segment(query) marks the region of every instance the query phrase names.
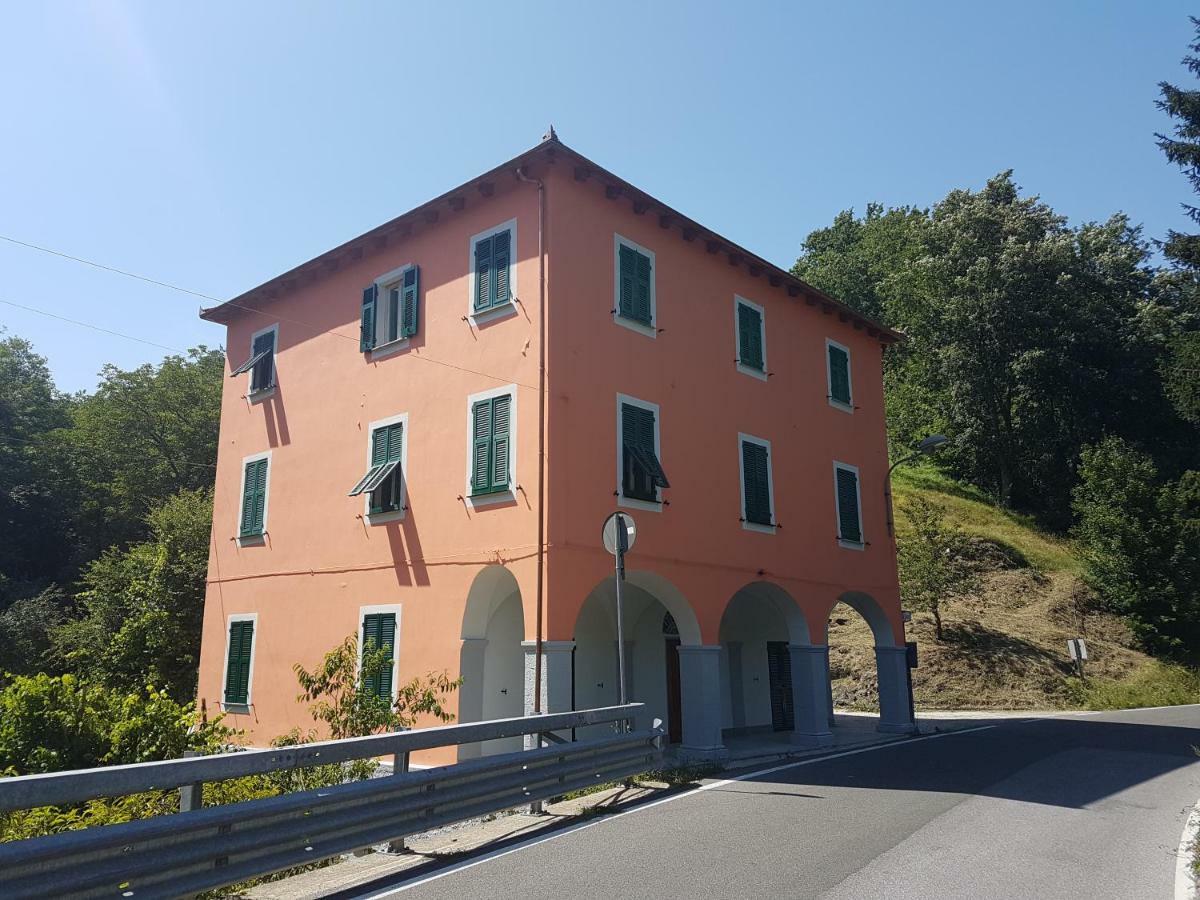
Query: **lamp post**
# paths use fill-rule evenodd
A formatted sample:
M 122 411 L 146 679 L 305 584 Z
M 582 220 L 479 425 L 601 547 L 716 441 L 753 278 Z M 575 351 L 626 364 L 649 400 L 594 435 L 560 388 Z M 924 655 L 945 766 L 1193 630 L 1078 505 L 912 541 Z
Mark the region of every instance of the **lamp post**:
M 885 504 L 887 519 L 887 527 L 889 536 L 894 536 L 894 525 L 891 490 L 891 475 L 897 467 L 913 460 L 923 455 L 929 455 L 948 443 L 949 439 L 945 436 L 940 434 L 932 434 L 921 440 L 913 452 L 899 459 L 889 467 L 885 481 Z

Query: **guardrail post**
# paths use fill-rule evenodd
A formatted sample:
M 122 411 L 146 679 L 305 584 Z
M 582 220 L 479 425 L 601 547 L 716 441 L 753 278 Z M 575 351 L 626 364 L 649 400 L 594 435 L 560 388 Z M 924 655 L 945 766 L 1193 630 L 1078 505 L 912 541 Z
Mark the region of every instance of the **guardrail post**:
M 393 777 L 399 776 L 408 773 L 410 768 L 410 753 L 406 752 L 402 752 L 394 755 L 393 760 Z M 402 853 L 407 851 L 404 837 L 394 839 L 389 842 L 387 850 L 392 853 Z
M 544 815 L 544 801 L 540 800 L 535 800 L 530 803 L 530 813 L 533 815 Z M 538 749 L 549 744 L 546 733 L 542 732 L 538 732 L 535 736 L 535 741 L 534 748 Z
M 203 783 L 196 783 L 180 786 L 179 791 L 179 812 L 186 812 L 200 809 L 202 805 L 202 793 Z M 184 750 L 183 758 L 191 758 L 201 756 L 200 752 L 193 750 Z

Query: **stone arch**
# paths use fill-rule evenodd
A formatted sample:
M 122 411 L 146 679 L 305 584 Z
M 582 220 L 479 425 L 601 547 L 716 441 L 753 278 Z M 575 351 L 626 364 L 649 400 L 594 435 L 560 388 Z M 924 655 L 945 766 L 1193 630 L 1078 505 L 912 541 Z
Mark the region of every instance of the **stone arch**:
M 828 619 L 838 604 L 843 603 L 855 610 L 867 623 L 872 633 L 878 686 L 879 721 L 878 730 L 888 732 L 908 732 L 914 729 L 910 697 L 910 686 L 906 651 L 903 641 L 897 639 L 896 631 L 892 622 L 876 599 L 869 594 L 857 591 L 849 591 L 840 595 L 822 620 L 825 633 L 826 653 L 828 659 Z M 834 720 L 832 690 L 831 686 L 829 709 L 831 724 Z
M 489 565 L 478 572 L 469 588 L 463 616 L 460 674 L 464 681 L 459 690 L 459 723 L 521 716 L 524 712 L 524 614 L 520 588 L 514 575 L 502 565 Z M 466 759 L 489 753 L 521 749 L 521 738 L 459 746 L 459 759 Z

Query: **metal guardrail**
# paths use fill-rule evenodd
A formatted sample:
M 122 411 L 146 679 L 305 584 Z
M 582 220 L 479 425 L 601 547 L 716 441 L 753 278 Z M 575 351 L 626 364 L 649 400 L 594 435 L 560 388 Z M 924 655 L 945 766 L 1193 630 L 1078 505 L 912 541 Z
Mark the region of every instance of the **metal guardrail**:
M 414 772 L 398 769 L 390 776 L 131 822 L 0 844 L 0 898 L 179 897 L 393 840 L 474 817 L 532 803 L 592 785 L 620 779 L 654 767 L 662 760 L 662 729 L 630 730 L 641 703 L 624 706 L 449 726 L 268 750 L 0 779 L 0 810 L 78 803 L 89 799 L 180 787 L 185 798 L 199 783 L 390 754 L 404 760 L 413 751 L 525 735 L 539 735 L 538 747 Z M 567 742 L 552 732 L 612 723 L 614 734 L 589 741 Z

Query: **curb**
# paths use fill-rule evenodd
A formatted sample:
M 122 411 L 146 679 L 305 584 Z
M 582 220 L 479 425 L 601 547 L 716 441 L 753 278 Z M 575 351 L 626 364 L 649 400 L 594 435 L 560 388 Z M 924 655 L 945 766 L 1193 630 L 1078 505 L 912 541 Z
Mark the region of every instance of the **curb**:
M 1184 826 L 1176 857 L 1174 900 L 1200 900 L 1200 888 L 1193 873 L 1193 860 L 1198 849 L 1196 845 L 1200 832 L 1200 800 L 1192 809 Z

